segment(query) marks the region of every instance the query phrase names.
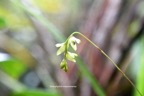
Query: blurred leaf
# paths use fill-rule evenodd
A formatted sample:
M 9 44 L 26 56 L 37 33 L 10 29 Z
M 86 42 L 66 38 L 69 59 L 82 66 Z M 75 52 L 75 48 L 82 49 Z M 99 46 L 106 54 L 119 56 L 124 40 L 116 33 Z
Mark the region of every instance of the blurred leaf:
M 0 71 L 0 83 L 1 83 L 10 89 L 15 92 L 21 92 L 26 89 L 26 86 L 19 82 L 15 79 L 10 76 L 1 70 Z
M 139 58 L 137 59 L 139 63 L 137 63 L 138 65 L 136 66 L 139 66 L 139 70 L 138 71 L 136 83 L 137 87 L 144 96 L 144 49 L 143 51 L 144 47 L 144 36 L 141 40 L 140 45 L 138 46 L 140 50 L 139 51 L 140 54 L 138 54 Z M 139 96 L 139 95 L 135 89 L 135 91 L 134 96 Z
M 11 28 L 18 26 L 24 26 L 29 25 L 29 23 L 27 19 L 22 16 L 22 14 L 18 14 L 20 15 L 18 17 L 17 13 L 12 12 L 12 10 L 10 10 L 7 8 L 1 7 L 0 5 L 0 29 L 1 27 L 1 23 L 6 25 L 7 26 Z
M 12 92 L 10 95 L 11 96 L 61 96 L 61 94 L 59 92 L 52 89 L 47 91 L 47 90 L 34 89 L 30 89 L 28 88 L 20 82 L 8 75 L 4 72 L 0 70 L 0 82 L 6 86 L 13 91 Z
M 5 27 L 6 25 L 6 23 L 4 19 L 2 18 L 0 18 L 0 29 Z
M 144 1 L 143 0 L 139 3 L 138 7 L 137 11 L 139 12 L 137 12 L 143 19 L 144 13 L 143 9 L 144 7 Z
M 0 68 L 5 72 L 11 76 L 18 79 L 26 70 L 28 68 L 24 65 L 26 64 L 23 64 L 19 61 L 17 59 L 11 58 L 5 61 L 0 62 Z
M 95 78 L 90 72 L 87 68 L 86 66 L 80 58 L 76 58 L 77 60 L 77 64 L 80 71 L 85 78 L 86 76 L 87 81 L 88 80 L 94 91 L 98 96 L 106 96 L 104 91 L 101 87 L 98 82 Z
M 134 37 L 137 33 L 139 29 L 140 25 L 140 22 L 138 20 L 134 20 L 134 21 L 130 23 L 128 33 L 130 37 Z
M 9 96 L 62 96 L 60 95 L 62 94 L 51 91 L 35 90 L 29 89 L 31 90 L 26 90 L 22 92 L 18 93 L 11 93 L 13 94 Z
M 52 24 L 54 23 L 52 23 L 46 18 L 41 14 L 39 14 L 29 8 L 26 7 L 29 7 L 22 4 L 21 3 L 19 0 L 12 0 L 11 2 L 15 5 L 13 6 L 17 6 L 17 8 L 21 8 L 28 13 L 28 14 L 33 16 L 33 17 L 44 25 L 54 37 L 57 41 L 64 41 L 65 39 L 65 38 L 60 30 L 57 29 L 55 25 Z
M 46 12 L 53 13 L 57 13 L 61 12 L 64 8 L 64 4 L 63 4 L 62 0 L 32 0 L 32 2 L 42 10 Z

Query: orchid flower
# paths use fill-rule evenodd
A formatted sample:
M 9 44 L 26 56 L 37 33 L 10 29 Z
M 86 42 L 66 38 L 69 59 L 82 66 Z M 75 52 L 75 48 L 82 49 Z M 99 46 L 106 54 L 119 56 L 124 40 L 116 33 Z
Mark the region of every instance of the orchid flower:
M 76 62 L 75 58 L 78 56 L 76 53 L 73 53 L 68 51 L 69 47 L 70 44 L 72 48 L 76 51 L 77 50 L 77 46 L 76 43 L 79 44 L 81 42 L 80 39 L 75 38 L 77 37 L 71 36 L 63 43 L 60 43 L 56 44 L 56 47 L 60 48 L 57 50 L 57 55 L 59 55 L 63 53 L 64 53 L 64 57 L 60 64 L 60 68 L 64 70 L 66 73 L 68 69 L 67 62 L 67 60 L 74 62 Z

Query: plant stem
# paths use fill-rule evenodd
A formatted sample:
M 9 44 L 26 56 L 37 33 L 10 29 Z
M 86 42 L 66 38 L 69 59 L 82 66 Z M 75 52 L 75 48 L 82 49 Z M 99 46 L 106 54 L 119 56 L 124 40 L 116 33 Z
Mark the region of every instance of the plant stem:
M 94 43 L 84 35 L 82 33 L 78 32 L 74 32 L 69 36 L 72 36 L 76 34 L 78 34 L 82 36 L 83 37 L 88 41 L 95 47 L 105 56 L 109 59 L 112 63 L 121 73 L 128 81 L 132 86 L 136 89 L 140 96 L 144 96 L 142 94 L 134 84 L 126 75 L 117 65 L 104 51 Z

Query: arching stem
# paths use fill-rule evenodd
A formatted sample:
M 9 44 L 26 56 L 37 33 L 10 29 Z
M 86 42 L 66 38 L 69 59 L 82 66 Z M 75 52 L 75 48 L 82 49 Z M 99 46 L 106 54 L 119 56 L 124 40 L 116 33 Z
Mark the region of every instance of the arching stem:
M 118 70 L 119 71 L 120 71 L 122 75 L 126 78 L 131 85 L 136 89 L 140 96 L 144 96 L 142 94 L 134 84 L 126 75 L 117 65 L 104 51 L 94 43 L 84 35 L 82 33 L 78 32 L 73 32 L 70 36 L 70 37 L 76 34 L 78 34 L 82 36 L 83 37 L 88 41 L 95 47 L 105 56 L 106 56 L 106 59 L 107 57 Z

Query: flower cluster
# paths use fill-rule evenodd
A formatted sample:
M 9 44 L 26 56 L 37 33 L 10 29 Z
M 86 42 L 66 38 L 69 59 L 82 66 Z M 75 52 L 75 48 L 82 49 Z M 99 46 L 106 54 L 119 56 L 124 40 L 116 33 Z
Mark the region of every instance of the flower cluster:
M 69 52 L 68 49 L 70 45 L 75 51 L 77 50 L 77 46 L 76 43 L 78 43 L 79 45 L 80 41 L 80 40 L 73 36 L 70 36 L 64 43 L 60 43 L 56 44 L 56 47 L 60 47 L 59 48 L 57 52 L 57 55 L 59 55 L 63 53 L 64 53 L 64 57 L 61 63 L 60 64 L 60 68 L 64 70 L 66 73 L 68 69 L 67 65 L 67 61 L 65 60 L 69 60 L 73 62 L 76 62 L 75 57 L 78 55 L 75 53 Z

